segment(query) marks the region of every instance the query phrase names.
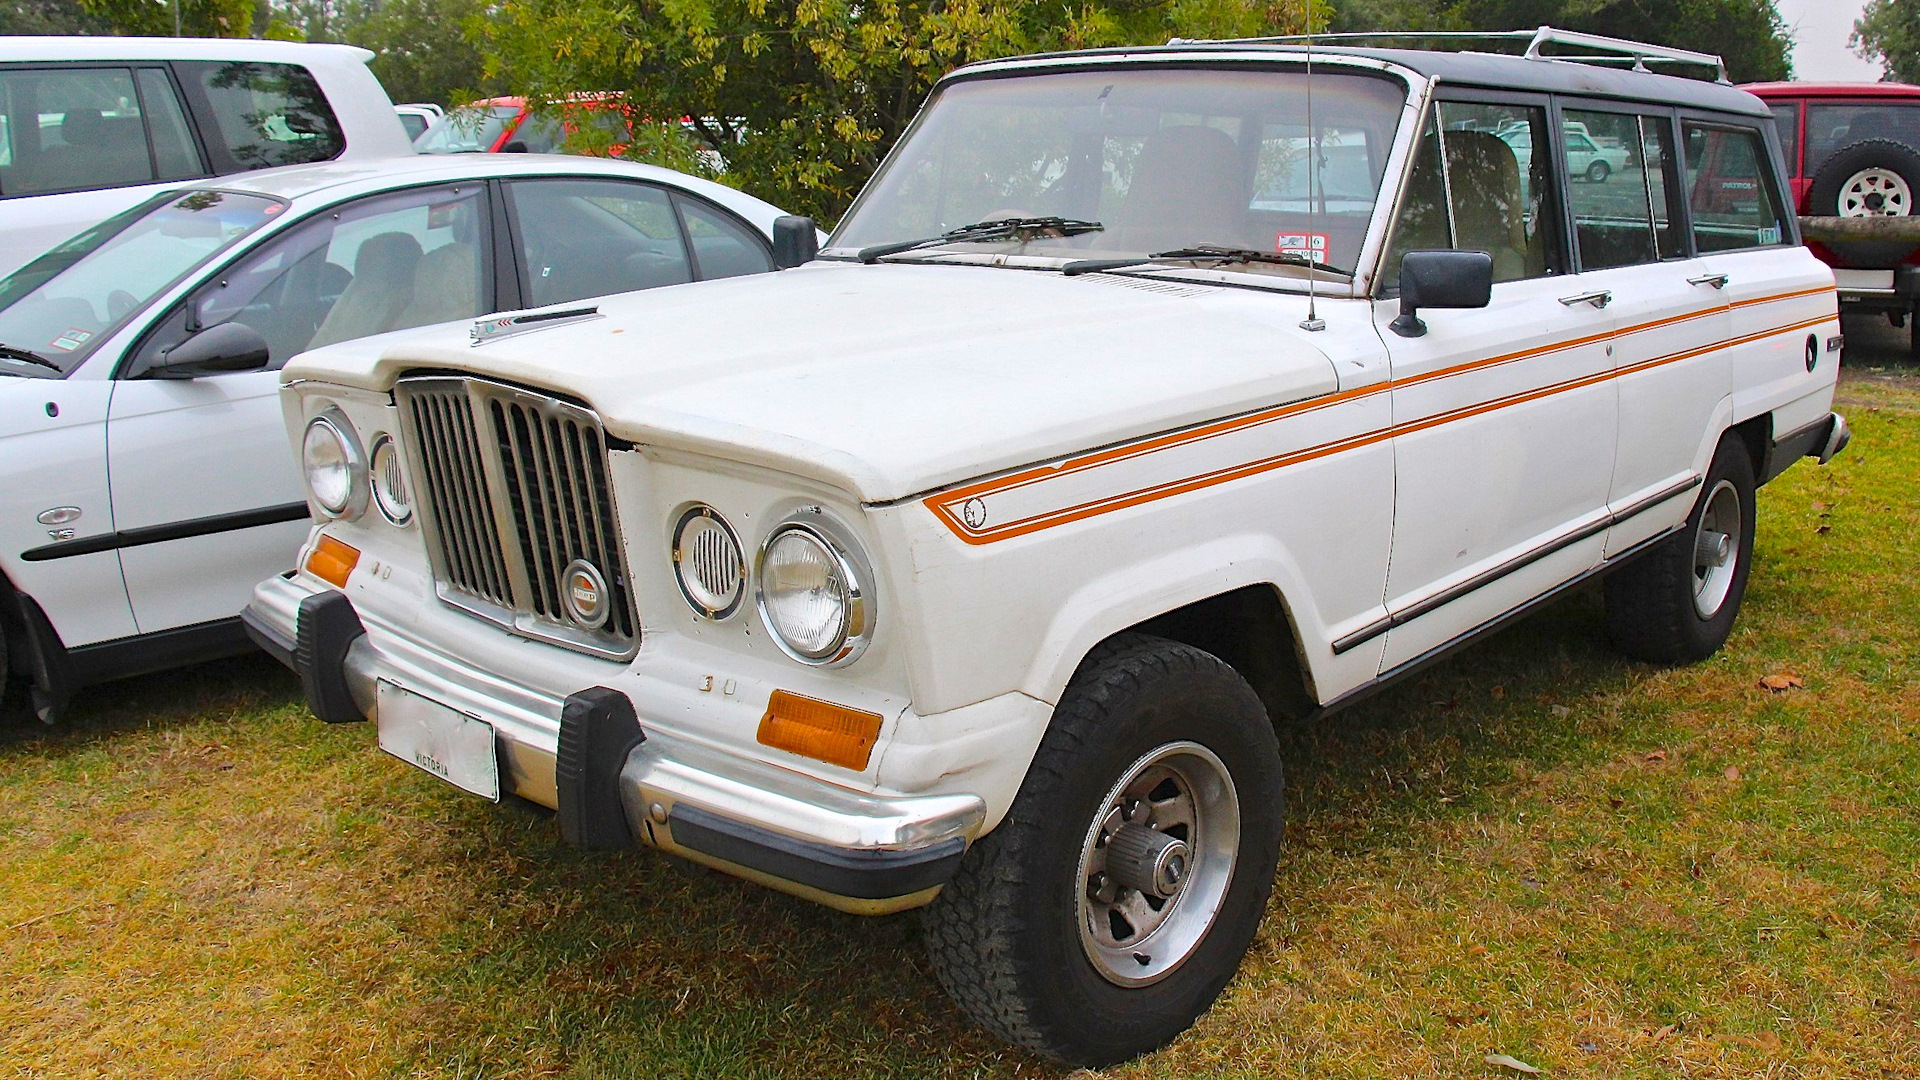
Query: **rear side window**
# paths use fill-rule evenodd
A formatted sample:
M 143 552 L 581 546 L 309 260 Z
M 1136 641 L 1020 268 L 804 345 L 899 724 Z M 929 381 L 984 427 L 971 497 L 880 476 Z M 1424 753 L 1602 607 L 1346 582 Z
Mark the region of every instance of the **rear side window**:
M 1788 234 L 1767 168 L 1767 157 L 1759 133 L 1751 129 L 1725 128 L 1689 121 L 1682 126 L 1686 149 L 1687 179 L 1696 249 L 1702 253 L 1781 244 Z
M 51 194 L 187 178 L 204 174 L 171 84 L 160 70 L 113 67 L 52 67 L 0 71 L 0 196 Z
M 240 62 L 192 62 L 177 65 L 192 94 L 204 103 L 204 112 L 213 122 L 209 145 L 217 171 L 230 172 L 330 160 L 344 150 L 344 135 L 316 79 L 304 68 L 294 65 Z
M 1677 236 L 1669 203 L 1672 136 L 1665 117 L 1567 109 L 1564 113 L 1568 199 L 1573 215 L 1582 271 L 1652 262 L 1685 254 L 1683 237 Z

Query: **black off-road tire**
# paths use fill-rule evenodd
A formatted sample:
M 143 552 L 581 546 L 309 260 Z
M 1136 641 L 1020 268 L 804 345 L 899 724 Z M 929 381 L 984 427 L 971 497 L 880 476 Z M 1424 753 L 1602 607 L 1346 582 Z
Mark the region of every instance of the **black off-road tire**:
M 1736 619 L 1751 566 L 1755 527 L 1755 478 L 1753 462 L 1744 441 L 1730 431 L 1721 440 L 1685 527 L 1604 579 L 1604 597 L 1608 635 L 1615 648 L 1630 657 L 1659 664 L 1687 664 L 1708 658 L 1724 644 Z M 1702 617 L 1694 602 L 1696 541 L 1709 501 L 1723 484 L 1730 486 L 1739 504 L 1742 527 L 1733 551 L 1733 575 L 1727 593 L 1711 617 Z
M 1105 643 L 1086 658 L 1069 684 L 1007 818 L 969 851 L 958 873 L 924 914 L 923 932 L 932 967 L 947 992 L 973 1019 L 1002 1039 L 1068 1064 L 1098 1067 L 1156 1049 L 1189 1027 L 1212 1003 L 1233 976 L 1257 929 L 1272 887 L 1283 823 L 1283 780 L 1273 726 L 1252 689 L 1231 667 L 1202 650 L 1145 635 L 1127 634 Z M 1076 904 L 1087 883 L 1076 880 L 1080 854 L 1099 804 L 1134 762 L 1157 748 L 1183 739 L 1201 744 L 1225 765 L 1239 799 L 1240 830 L 1233 872 L 1212 924 L 1180 965 L 1149 986 L 1123 987 L 1101 976 L 1082 946 Z
M 1839 200 L 1843 188 L 1857 173 L 1870 168 L 1882 168 L 1894 173 L 1904 180 L 1916 201 L 1920 203 L 1920 152 L 1900 142 L 1887 139 L 1865 139 L 1844 147 L 1830 156 L 1815 173 L 1809 194 L 1808 205 L 1811 216 L 1836 216 L 1840 214 Z M 1823 241 L 1844 267 L 1870 269 L 1896 268 L 1913 252 L 1914 244 L 1903 241 L 1856 241 Z M 1909 208 L 1908 215 L 1920 214 L 1920 204 Z

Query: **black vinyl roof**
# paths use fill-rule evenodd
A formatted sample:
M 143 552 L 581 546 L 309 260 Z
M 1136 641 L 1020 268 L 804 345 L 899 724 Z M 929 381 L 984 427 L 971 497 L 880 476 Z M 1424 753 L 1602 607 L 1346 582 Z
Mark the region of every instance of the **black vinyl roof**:
M 1522 56 L 1471 52 L 1314 45 L 1315 58 L 1338 55 L 1364 57 L 1399 65 L 1446 84 L 1492 89 L 1568 94 L 1706 109 L 1759 118 L 1771 116 L 1766 104 L 1749 93 L 1726 84 L 1562 59 L 1529 59 Z M 1124 58 L 1145 62 L 1206 58 L 1208 54 L 1270 54 L 1274 60 L 1298 64 L 1308 52 L 1304 46 L 1254 41 L 1218 41 L 1042 54 L 980 63 L 959 69 L 948 78 L 965 77 L 978 69 L 1029 60 L 1084 59 L 1091 64 L 1103 64 Z

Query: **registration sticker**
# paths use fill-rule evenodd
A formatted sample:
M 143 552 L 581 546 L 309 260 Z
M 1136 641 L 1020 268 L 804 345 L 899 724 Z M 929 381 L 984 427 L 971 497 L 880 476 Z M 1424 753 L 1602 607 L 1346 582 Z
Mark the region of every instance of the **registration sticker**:
M 465 205 L 464 201 L 454 201 L 434 205 L 429 208 L 427 227 L 433 229 L 447 227 L 454 224 L 458 210 Z
M 1317 233 L 1281 233 L 1276 235 L 1275 250 L 1280 253 L 1304 256 L 1316 262 L 1326 262 L 1330 241 L 1329 234 Z
M 64 351 L 71 351 L 81 346 L 91 338 L 94 334 L 77 328 L 69 328 L 50 343 L 50 347 Z

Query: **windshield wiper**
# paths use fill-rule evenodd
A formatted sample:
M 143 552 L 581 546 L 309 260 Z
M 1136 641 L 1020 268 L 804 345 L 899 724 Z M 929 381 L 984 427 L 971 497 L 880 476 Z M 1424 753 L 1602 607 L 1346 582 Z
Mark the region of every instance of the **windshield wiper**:
M 1144 256 L 1081 260 L 1065 264 L 1061 270 L 1065 277 L 1162 262 L 1186 262 L 1203 263 L 1217 266 L 1241 263 L 1257 263 L 1298 266 L 1352 280 L 1354 273 L 1321 263 L 1300 254 L 1204 245 L 1152 253 Z
M 58 372 L 64 373 L 62 366 L 56 362 L 29 350 L 18 348 L 0 343 L 0 358 L 10 359 L 33 364 Z
M 1064 237 L 1104 230 L 1103 223 L 1054 216 L 1044 217 L 1010 218 L 978 222 L 949 230 L 936 237 L 874 245 L 859 249 L 855 256 L 861 263 L 872 264 L 881 258 L 917 249 L 954 243 L 988 241 L 1020 237 L 1024 240 L 1041 233 L 1054 233 Z

